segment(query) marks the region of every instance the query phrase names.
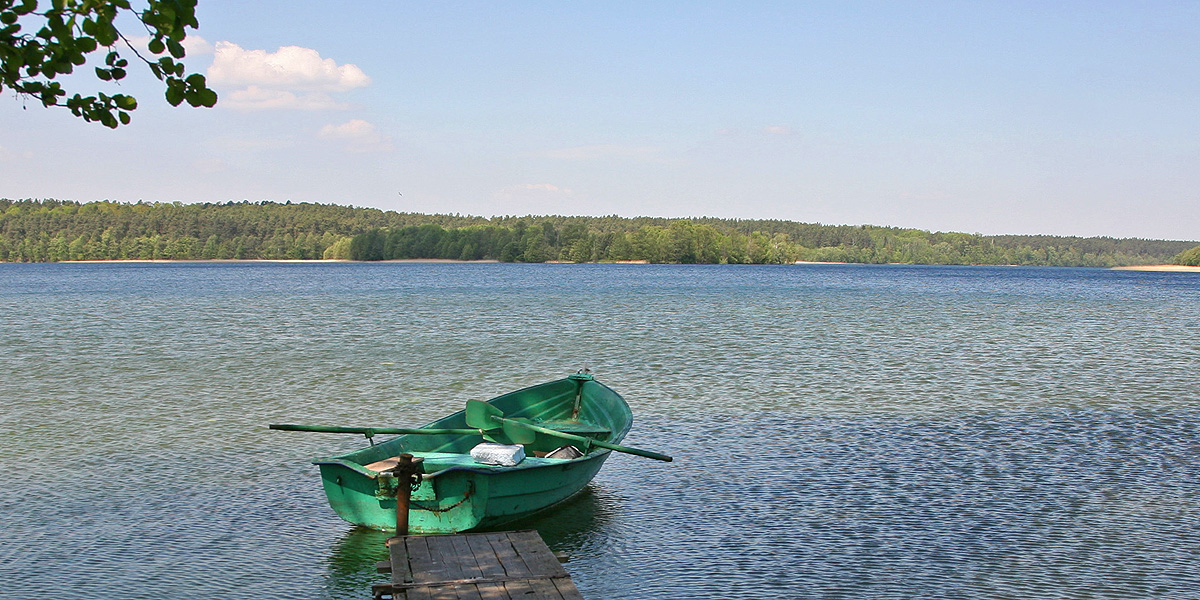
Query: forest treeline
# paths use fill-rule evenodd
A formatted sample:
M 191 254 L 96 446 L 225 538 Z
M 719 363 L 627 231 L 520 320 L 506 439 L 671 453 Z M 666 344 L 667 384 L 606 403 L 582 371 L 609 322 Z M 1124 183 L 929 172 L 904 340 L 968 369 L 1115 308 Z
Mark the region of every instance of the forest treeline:
M 771 220 L 535 216 L 486 218 L 467 216 L 406 213 L 328 204 L 253 202 L 210 204 L 89 202 L 0 199 L 0 262 L 48 262 L 74 260 L 178 259 L 321 259 L 380 260 L 422 258 L 519 262 L 573 261 L 578 262 L 642 261 L 657 263 L 781 264 L 802 261 L 874 263 L 1082 266 L 1100 267 L 1173 262 L 1200 257 L 1198 242 L 1043 236 L 987 236 L 874 226 L 838 226 Z

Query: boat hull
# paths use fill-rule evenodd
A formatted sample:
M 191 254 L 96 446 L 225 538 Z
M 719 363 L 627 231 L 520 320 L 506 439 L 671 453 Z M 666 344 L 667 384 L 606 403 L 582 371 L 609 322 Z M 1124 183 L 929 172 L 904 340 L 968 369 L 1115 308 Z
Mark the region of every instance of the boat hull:
M 582 448 L 584 455 L 573 459 L 557 459 L 529 456 L 517 466 L 505 467 L 478 464 L 469 457 L 470 448 L 486 439 L 480 435 L 423 435 L 409 434 L 345 455 L 313 460 L 321 470 L 322 483 L 332 509 L 347 522 L 380 530 L 394 530 L 396 521 L 395 480 L 367 466 L 404 452 L 422 458 L 423 479 L 410 495 L 409 533 L 428 534 L 459 532 L 492 527 L 533 514 L 564 500 L 581 490 L 598 472 L 611 451 L 597 447 Z M 633 421 L 625 401 L 615 392 L 586 375 L 577 375 L 504 395 L 489 401 L 509 415 L 528 418 L 558 429 L 613 443 L 621 441 Z M 527 453 L 543 453 L 566 443 L 552 436 L 539 435 L 535 442 L 526 446 Z M 466 427 L 462 411 L 426 425 L 430 429 Z M 508 442 L 499 431 L 486 436 L 489 441 Z

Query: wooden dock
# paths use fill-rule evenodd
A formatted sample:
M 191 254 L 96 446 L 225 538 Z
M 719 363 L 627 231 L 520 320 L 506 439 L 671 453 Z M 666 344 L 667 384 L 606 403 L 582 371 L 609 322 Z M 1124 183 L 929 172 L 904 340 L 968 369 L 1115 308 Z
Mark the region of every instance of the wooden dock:
M 394 537 L 387 541 L 391 561 L 379 563 L 379 571 L 392 573 L 392 582 L 373 586 L 375 600 L 467 600 L 583 600 L 573 581 L 535 530 L 502 532 L 420 536 L 414 535 Z

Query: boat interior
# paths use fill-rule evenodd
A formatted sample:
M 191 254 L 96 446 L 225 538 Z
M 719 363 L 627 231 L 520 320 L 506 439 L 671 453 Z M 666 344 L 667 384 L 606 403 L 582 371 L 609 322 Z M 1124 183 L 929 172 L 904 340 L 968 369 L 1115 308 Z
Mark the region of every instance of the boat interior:
M 422 459 L 424 473 L 431 474 L 455 467 L 491 470 L 500 470 L 512 467 L 482 463 L 475 460 L 471 454 L 472 445 L 463 451 L 423 450 L 401 447 L 391 456 L 363 464 L 366 469 L 376 472 L 388 471 L 396 467 L 399 453 L 405 452 Z M 535 442 L 523 445 L 525 458 L 518 464 L 522 467 L 532 467 L 556 464 L 586 456 L 592 449 L 585 443 L 574 442 L 567 444 L 561 438 L 539 433 Z M 556 420 L 535 422 L 540 426 L 567 433 L 603 440 L 611 435 L 611 430 L 603 426 L 580 421 Z M 474 443 L 491 442 L 507 444 L 502 432 L 497 431 L 476 439 Z M 410 439 L 422 436 L 404 436 Z M 386 444 L 375 447 L 381 449 Z

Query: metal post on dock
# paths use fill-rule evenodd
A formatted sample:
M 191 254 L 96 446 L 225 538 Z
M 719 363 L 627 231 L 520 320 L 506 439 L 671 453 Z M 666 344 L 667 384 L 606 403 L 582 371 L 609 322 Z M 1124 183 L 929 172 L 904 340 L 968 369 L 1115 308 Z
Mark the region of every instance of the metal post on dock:
M 397 464 L 390 472 L 396 480 L 396 536 L 404 536 L 409 534 L 409 508 L 411 493 L 415 484 L 419 483 L 421 458 L 414 459 L 412 454 L 405 453 L 399 455 Z

